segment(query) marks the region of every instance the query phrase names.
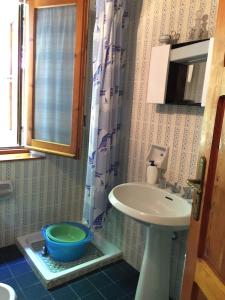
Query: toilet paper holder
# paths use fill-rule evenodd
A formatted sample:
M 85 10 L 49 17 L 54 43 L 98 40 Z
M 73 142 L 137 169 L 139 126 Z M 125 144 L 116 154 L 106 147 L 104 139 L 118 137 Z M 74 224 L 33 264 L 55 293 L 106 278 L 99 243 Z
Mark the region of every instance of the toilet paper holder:
M 0 198 L 3 197 L 5 197 L 11 195 L 13 191 L 13 186 L 11 181 L 9 180 L 5 180 L 7 181 L 0 181 Z

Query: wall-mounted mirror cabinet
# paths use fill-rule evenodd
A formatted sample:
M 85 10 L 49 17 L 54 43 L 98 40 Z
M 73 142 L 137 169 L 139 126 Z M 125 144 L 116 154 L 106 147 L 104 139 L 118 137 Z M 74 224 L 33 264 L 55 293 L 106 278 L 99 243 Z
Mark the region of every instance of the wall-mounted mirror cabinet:
M 190 42 L 173 45 L 165 45 L 154 47 L 152 49 L 150 63 L 147 100 L 148 103 L 186 105 L 205 106 L 211 62 L 213 45 L 213 38 L 209 40 Z
M 35 150 L 78 158 L 80 153 L 83 113 L 84 82 L 86 62 L 87 30 L 88 0 L 32 0 L 29 1 L 30 33 L 30 65 L 29 104 L 28 145 Z

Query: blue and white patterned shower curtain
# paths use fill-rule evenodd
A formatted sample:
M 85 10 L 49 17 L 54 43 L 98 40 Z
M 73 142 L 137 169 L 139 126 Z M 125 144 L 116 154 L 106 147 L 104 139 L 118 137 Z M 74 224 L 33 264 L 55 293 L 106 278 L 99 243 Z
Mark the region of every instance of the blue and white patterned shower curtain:
M 126 8 L 126 0 L 96 0 L 96 20 L 94 32 L 93 59 L 93 84 L 91 114 L 89 144 L 86 181 L 84 205 L 84 217 L 93 229 L 97 229 L 103 226 L 106 214 L 109 207 L 108 196 L 109 191 L 115 186 L 118 173 L 119 162 L 118 158 L 119 150 L 120 120 L 121 100 L 123 93 L 123 77 L 125 57 L 125 37 L 128 20 L 128 16 Z

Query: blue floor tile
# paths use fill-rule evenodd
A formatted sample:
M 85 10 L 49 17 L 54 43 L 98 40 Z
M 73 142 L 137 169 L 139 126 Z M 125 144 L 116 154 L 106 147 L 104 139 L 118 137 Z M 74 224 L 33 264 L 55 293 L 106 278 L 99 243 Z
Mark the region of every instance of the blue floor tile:
M 95 273 L 91 275 L 87 276 L 87 279 L 98 289 L 102 288 L 103 287 L 111 284 L 112 282 L 113 281 L 102 272 L 97 272 L 99 273 Z
M 135 298 L 135 294 L 131 295 L 127 295 L 124 297 L 120 298 L 120 300 L 134 300 Z
M 122 261 L 122 262 L 118 264 L 118 268 L 121 269 L 122 273 L 123 271 L 125 275 L 126 274 L 125 276 L 129 278 L 134 277 L 138 278 L 139 274 L 140 273 L 136 270 L 134 268 L 124 261 Z
M 56 295 L 52 296 L 52 299 L 56 300 L 60 300 L 64 299 L 69 300 L 77 300 L 81 298 L 79 297 L 73 293 L 73 294 L 66 293 L 61 295 Z
M 9 268 L 13 274 L 14 276 L 18 276 L 32 271 L 29 265 L 26 261 L 23 262 L 14 264 L 12 263 L 9 264 Z
M 0 268 L 0 281 L 6 280 L 12 278 L 13 276 L 8 267 L 7 266 L 5 267 Z
M 127 273 L 122 270 L 121 269 L 117 264 L 115 264 L 110 266 L 109 266 L 103 269 L 102 272 L 108 276 L 113 282 L 116 282 L 124 279 L 128 277 Z
M 25 296 L 21 290 L 17 291 L 16 292 L 16 296 L 17 296 L 16 300 L 27 300 L 25 297 Z
M 24 293 L 26 299 L 29 300 L 39 300 L 43 298 L 44 297 L 48 296 L 48 292 L 47 289 L 45 289 L 41 283 L 37 283 L 37 284 L 32 285 L 23 289 L 23 293 Z
M 56 300 L 65 299 L 72 300 L 79 299 L 79 296 L 74 292 L 70 286 L 66 285 L 63 286 L 50 291 L 51 296 Z
M 117 281 L 118 286 L 126 292 L 126 294 L 130 294 L 135 292 L 137 285 L 138 280 L 137 282 L 137 280 L 132 278 L 133 279 L 125 279 L 118 282 Z
M 26 273 L 22 275 L 15 277 L 17 282 L 19 285 L 21 289 L 28 287 L 34 284 L 39 282 L 38 278 L 36 276 L 33 272 L 29 272 L 27 273 Z
M 114 283 L 109 286 L 104 286 L 106 287 L 102 288 L 99 290 L 102 295 L 107 299 L 113 300 L 120 299 L 125 296 L 126 296 L 126 292 L 118 285 Z
M 101 293 L 95 292 L 93 293 L 92 293 L 88 295 L 81 298 L 83 300 L 102 300 L 106 298 L 104 298 L 99 294 Z
M 27 300 L 22 292 L 20 291 L 21 292 L 17 292 L 16 295 L 17 296 L 16 300 Z
M 8 265 L 10 268 L 11 265 L 15 265 L 19 263 L 23 263 L 27 262 L 25 258 L 23 257 L 17 257 L 19 258 L 11 259 L 6 260 L 7 267 Z
M 42 296 L 40 300 L 52 300 L 53 298 L 49 295 L 43 297 Z M 64 298 L 60 298 L 63 300 Z M 65 299 L 65 300 L 66 300 L 67 299 Z
M 81 297 L 83 297 L 89 294 L 93 293 L 97 291 L 95 287 L 85 278 L 74 282 L 70 284 L 70 286 L 75 293 L 79 295 Z

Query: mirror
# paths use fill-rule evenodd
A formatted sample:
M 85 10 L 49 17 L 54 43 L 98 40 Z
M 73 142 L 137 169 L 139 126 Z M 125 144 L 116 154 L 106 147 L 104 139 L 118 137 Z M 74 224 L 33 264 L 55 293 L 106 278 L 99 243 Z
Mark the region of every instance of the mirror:
M 200 62 L 187 64 L 179 63 L 170 63 L 167 91 L 166 98 L 166 103 L 170 104 L 197 105 L 201 105 L 203 89 L 205 75 L 206 65 L 206 61 Z
M 187 101 L 192 103 L 201 104 L 202 95 L 206 66 L 206 62 L 197 62 L 199 63 L 194 63 L 187 66 L 187 73 L 184 92 L 184 97 L 183 101 Z
M 166 95 L 166 99 L 165 103 L 169 104 L 190 105 L 196 105 L 200 106 L 202 101 L 206 70 L 209 44 L 208 45 L 209 40 L 206 41 L 186 43 L 172 46 L 170 60 Z

